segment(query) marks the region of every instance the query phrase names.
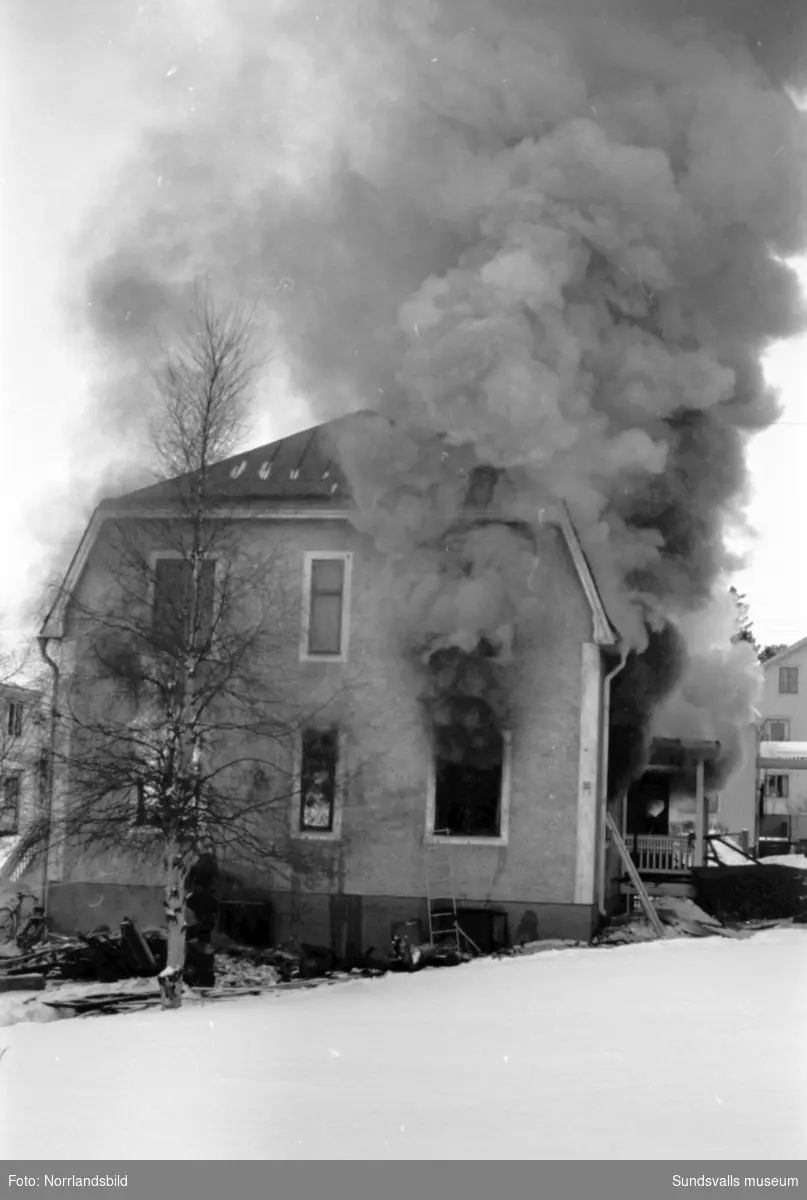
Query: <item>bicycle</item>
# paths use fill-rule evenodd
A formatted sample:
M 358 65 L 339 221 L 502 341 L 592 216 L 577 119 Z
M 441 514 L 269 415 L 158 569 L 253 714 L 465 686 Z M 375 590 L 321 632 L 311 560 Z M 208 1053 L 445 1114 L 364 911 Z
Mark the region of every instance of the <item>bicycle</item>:
M 28 949 L 44 939 L 47 933 L 47 922 L 43 907 L 32 893 L 18 892 L 13 903 L 0 909 L 0 943 L 16 941 L 21 950 Z M 22 917 L 26 900 L 33 900 L 33 908 L 27 917 Z

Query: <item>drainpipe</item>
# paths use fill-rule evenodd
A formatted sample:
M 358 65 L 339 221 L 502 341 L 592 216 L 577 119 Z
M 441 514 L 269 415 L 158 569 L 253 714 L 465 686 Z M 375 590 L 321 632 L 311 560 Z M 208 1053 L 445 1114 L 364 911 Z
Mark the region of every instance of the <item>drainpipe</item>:
M 627 650 L 621 649 L 619 664 L 604 678 L 603 687 L 600 785 L 598 824 L 599 830 L 598 852 L 599 856 L 598 871 L 598 909 L 601 916 L 606 918 L 605 897 L 606 869 L 606 817 L 608 805 L 608 783 L 611 695 L 611 685 L 613 680 L 625 667 L 628 654 Z
M 42 904 L 46 919 L 48 914 L 49 886 L 49 861 L 51 846 L 51 827 L 53 815 L 54 785 L 54 769 L 58 716 L 58 708 L 60 676 L 58 663 L 47 654 L 48 637 L 40 636 L 38 642 L 41 656 L 51 669 L 53 678 L 50 719 L 49 746 L 47 781 L 47 817 L 42 890 Z

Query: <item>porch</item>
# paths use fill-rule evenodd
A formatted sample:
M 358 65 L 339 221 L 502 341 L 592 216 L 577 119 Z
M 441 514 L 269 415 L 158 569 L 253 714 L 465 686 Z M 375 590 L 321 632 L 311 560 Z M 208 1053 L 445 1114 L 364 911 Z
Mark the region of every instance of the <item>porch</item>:
M 719 758 L 720 743 L 656 738 L 652 746 L 650 764 L 640 779 L 631 786 L 625 799 L 621 835 L 632 862 L 643 881 L 652 892 L 656 887 L 689 894 L 692 869 L 707 864 L 709 853 L 709 799 L 706 788 L 708 767 Z M 620 890 L 624 895 L 635 891 L 623 863 Z M 679 821 L 682 807 L 692 816 L 684 822 Z M 677 812 L 679 822 L 673 819 Z

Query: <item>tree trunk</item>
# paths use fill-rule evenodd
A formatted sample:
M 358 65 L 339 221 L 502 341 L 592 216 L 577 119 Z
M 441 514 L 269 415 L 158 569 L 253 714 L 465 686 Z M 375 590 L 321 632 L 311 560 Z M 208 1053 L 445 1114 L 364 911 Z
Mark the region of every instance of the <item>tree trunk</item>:
M 181 1008 L 186 940 L 185 907 L 187 886 L 187 869 L 184 855 L 176 849 L 167 856 L 166 865 L 167 869 L 163 903 L 168 932 L 166 965 L 158 977 L 161 993 L 163 1008 Z

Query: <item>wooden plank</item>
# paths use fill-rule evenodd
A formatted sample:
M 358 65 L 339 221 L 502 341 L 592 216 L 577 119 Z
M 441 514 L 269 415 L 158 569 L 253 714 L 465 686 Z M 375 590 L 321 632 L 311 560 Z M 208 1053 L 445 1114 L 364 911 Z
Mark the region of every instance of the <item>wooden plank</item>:
M 665 938 L 665 930 L 660 918 L 645 888 L 611 814 L 607 812 L 606 821 L 613 841 L 622 860 L 629 877 L 635 888 L 646 917 L 659 938 Z

